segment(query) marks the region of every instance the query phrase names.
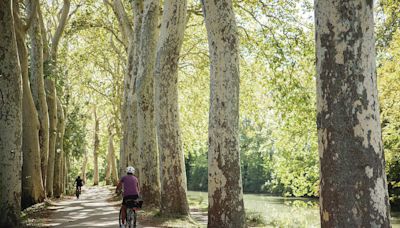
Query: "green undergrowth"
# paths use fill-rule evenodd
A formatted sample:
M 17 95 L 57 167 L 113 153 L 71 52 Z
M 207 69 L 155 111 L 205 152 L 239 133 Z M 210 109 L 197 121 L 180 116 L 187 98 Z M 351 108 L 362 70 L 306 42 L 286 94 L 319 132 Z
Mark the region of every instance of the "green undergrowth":
M 208 199 L 202 196 L 192 196 L 188 195 L 188 201 L 189 205 L 191 208 L 195 208 L 200 211 L 203 212 L 207 212 L 208 208 Z
M 265 219 L 260 213 L 251 211 L 246 211 L 246 224 L 250 227 L 265 227 L 266 223 Z

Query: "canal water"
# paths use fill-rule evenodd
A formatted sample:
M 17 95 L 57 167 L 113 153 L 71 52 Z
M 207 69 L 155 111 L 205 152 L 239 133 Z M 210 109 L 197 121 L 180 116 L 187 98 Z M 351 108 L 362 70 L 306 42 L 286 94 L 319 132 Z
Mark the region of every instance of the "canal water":
M 244 194 L 244 202 L 247 213 L 261 215 L 268 227 L 305 227 L 309 228 L 316 227 L 320 227 L 318 200 L 316 199 L 303 198 L 270 196 L 261 194 Z M 202 205 L 202 207 L 207 207 L 207 192 L 197 192 L 189 191 L 188 195 L 189 199 L 194 200 Z M 400 212 L 391 212 L 392 218 L 391 220 L 393 228 L 400 228 Z

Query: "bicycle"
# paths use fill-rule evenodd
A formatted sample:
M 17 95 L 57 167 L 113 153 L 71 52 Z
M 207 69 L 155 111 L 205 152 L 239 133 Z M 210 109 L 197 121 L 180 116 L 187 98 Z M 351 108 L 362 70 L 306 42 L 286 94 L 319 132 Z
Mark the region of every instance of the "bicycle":
M 137 216 L 137 212 L 140 208 L 140 202 L 138 199 L 132 200 L 134 199 L 129 199 L 127 200 L 126 201 L 126 218 L 125 227 L 130 228 L 136 227 Z M 121 207 L 119 214 L 119 225 L 121 228 L 122 224 L 122 209 Z
M 78 200 L 79 198 L 80 193 L 81 195 L 81 189 L 80 188 L 76 188 L 76 190 L 75 194 L 77 198 Z

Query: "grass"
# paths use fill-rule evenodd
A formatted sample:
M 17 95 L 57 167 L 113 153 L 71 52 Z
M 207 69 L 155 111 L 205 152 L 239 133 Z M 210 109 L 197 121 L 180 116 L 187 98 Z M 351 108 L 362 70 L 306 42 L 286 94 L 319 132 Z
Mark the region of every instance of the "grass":
M 158 209 L 145 209 L 147 210 L 140 211 L 138 214 L 138 220 L 140 224 L 148 226 L 163 227 L 199 227 L 202 226 L 195 221 L 189 216 L 173 215 L 162 215 L 159 211 Z
M 246 222 L 249 227 L 265 227 L 266 223 L 266 222 L 263 216 L 259 213 L 251 211 L 246 211 Z

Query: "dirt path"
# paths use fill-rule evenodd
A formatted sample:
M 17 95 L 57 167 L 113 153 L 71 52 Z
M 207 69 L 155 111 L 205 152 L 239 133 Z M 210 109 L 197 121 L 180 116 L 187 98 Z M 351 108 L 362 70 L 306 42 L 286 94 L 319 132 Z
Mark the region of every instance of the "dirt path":
M 107 227 L 114 228 L 118 227 L 119 208 L 120 202 L 116 201 L 109 201 L 108 199 L 112 198 L 112 190 L 106 187 L 92 187 L 88 188 L 82 188 L 82 193 L 79 199 L 73 198 L 55 202 L 51 202 L 47 209 L 49 212 L 49 217 L 46 222 L 48 226 L 55 227 Z M 138 227 L 143 227 L 138 224 Z
M 116 228 L 120 226 L 118 222 L 120 201 L 116 199 L 113 193 L 114 188 L 108 187 L 83 187 L 80 199 L 73 197 L 67 197 L 60 200 L 48 201 L 45 209 L 43 205 L 36 210 L 37 212 L 30 215 L 30 221 L 27 227 L 103 227 Z M 206 212 L 202 212 L 199 208 L 191 208 L 191 216 L 192 220 L 165 218 L 157 216 L 152 212 L 139 211 L 137 226 L 139 228 L 168 227 L 206 227 L 207 223 L 207 216 Z

